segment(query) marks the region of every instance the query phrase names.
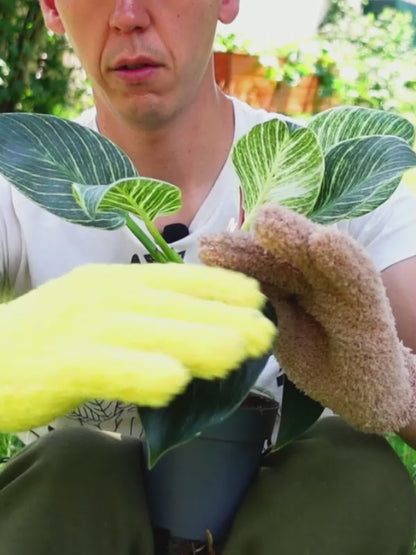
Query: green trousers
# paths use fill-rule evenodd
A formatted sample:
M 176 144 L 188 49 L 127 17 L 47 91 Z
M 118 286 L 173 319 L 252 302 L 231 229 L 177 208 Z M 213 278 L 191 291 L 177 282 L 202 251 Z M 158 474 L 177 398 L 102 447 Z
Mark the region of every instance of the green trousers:
M 404 466 L 384 439 L 355 431 L 337 418 L 321 419 L 300 439 L 278 453 L 271 455 L 247 494 L 237 514 L 224 549 L 224 555 L 411 555 L 415 531 L 416 505 L 413 484 Z M 81 429 L 69 429 L 50 433 L 24 449 L 11 460 L 0 475 L 0 555 L 152 555 L 154 550 L 152 531 L 147 512 L 140 468 L 141 460 L 139 442 L 131 438 L 120 440 L 108 435 Z

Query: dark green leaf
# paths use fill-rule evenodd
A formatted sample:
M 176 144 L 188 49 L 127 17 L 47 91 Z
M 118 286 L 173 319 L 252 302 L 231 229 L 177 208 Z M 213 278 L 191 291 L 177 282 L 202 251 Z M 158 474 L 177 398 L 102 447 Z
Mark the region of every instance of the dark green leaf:
M 387 200 L 397 187 L 404 172 L 408 169 L 416 166 L 416 155 L 404 140 L 395 136 L 371 136 L 343 141 L 328 151 L 325 160 L 326 167 L 324 179 L 317 202 L 312 212 L 307 215 L 318 223 L 329 224 L 341 220 L 360 216 L 370 212 Z
M 355 138 L 376 135 L 393 135 L 401 138 L 412 147 L 414 140 L 414 129 L 412 124 L 403 117 L 391 112 L 377 110 L 356 106 L 340 106 L 320 113 L 312 118 L 307 127 L 314 131 L 318 137 L 324 153 L 326 153 L 334 146 L 343 141 Z
M 208 427 L 220 422 L 230 415 L 241 403 L 247 395 L 263 369 L 268 357 L 266 356 L 259 359 L 248 360 L 237 370 L 231 373 L 227 379 L 210 381 L 198 379 L 193 379 L 184 393 L 178 396 L 166 407 L 158 409 L 153 409 L 146 407 L 139 407 L 139 414 L 145 431 L 148 448 L 149 467 L 153 467 L 161 456 L 173 447 L 191 440 Z
M 108 229 L 114 229 L 124 225 L 125 220 L 119 210 L 100 212 L 92 222 L 89 217 L 80 207 L 73 196 L 72 183 L 92 185 L 109 184 L 121 179 L 137 177 L 137 172 L 133 164 L 124 152 L 103 136 L 74 122 L 51 116 L 35 114 L 15 114 L 0 114 L 0 172 L 23 194 L 47 210 L 60 217 L 74 223 Z
M 273 450 L 278 450 L 297 438 L 309 429 L 318 419 L 321 415 L 324 409 L 320 403 L 310 398 L 302 392 L 285 376 L 282 403 L 281 416 L 277 441 Z

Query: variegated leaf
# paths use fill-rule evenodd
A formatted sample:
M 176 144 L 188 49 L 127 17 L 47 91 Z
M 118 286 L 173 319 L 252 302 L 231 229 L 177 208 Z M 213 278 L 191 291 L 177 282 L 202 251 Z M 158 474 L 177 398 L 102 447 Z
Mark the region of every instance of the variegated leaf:
M 122 214 L 133 213 L 144 221 L 152 221 L 159 216 L 173 214 L 181 208 L 181 190 L 170 183 L 154 179 L 137 177 L 132 179 L 123 179 L 108 185 L 89 185 L 73 184 L 74 195 L 80 205 L 89 217 L 94 219 L 104 211 L 118 210 Z
M 400 137 L 412 147 L 414 140 L 414 129 L 412 124 L 403 117 L 391 112 L 384 111 L 354 106 L 340 106 L 320 113 L 312 118 L 308 124 L 308 128 L 314 131 L 318 137 L 321 144 L 322 150 L 326 153 L 334 146 L 342 141 L 361 137 L 379 135 L 392 135 Z
M 325 224 L 329 224 L 341 220 L 360 216 L 370 212 L 388 199 L 397 187 L 403 174 L 407 169 L 416 166 L 416 154 L 402 138 L 391 136 L 376 136 L 353 139 L 342 142 L 330 149 L 325 159 L 326 167 L 324 179 L 317 203 L 309 217 L 315 221 Z
M 318 195 L 324 171 L 324 158 L 316 135 L 308 129 L 288 123 L 278 118 L 255 126 L 249 133 L 242 137 L 234 148 L 233 161 L 240 180 L 243 196 L 243 206 L 245 213 L 245 228 L 249 226 L 259 207 L 266 203 L 276 203 L 287 206 L 301 213 L 307 213 L 313 206 Z
M 109 140 L 97 133 L 74 122 L 48 115 L 19 113 L 14 114 L 0 114 L 0 172 L 23 194 L 50 212 L 73 223 L 109 229 L 114 229 L 123 225 L 124 221 L 118 210 L 102 212 L 92 221 L 76 202 L 72 190 L 72 184 L 77 183 L 93 185 L 112 183 L 119 180 L 138 176 L 134 165 L 124 152 Z

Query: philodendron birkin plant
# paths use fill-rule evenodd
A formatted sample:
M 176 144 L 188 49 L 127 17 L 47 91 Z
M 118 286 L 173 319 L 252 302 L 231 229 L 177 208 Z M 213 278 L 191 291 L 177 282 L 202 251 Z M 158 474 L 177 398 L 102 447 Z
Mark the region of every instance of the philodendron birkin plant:
M 338 107 L 316 115 L 304 126 L 281 117 L 256 126 L 238 142 L 233 151 L 233 159 L 241 186 L 243 227 L 249 229 L 259 207 L 266 203 L 279 203 L 307 216 L 316 222 L 328 224 L 368 213 L 385 201 L 396 189 L 404 172 L 416 164 L 416 156 L 413 151 L 414 129 L 408 121 L 396 114 L 357 107 Z M 73 122 L 47 115 L 17 113 L 0 115 L 0 171 L 19 191 L 50 212 L 75 224 L 113 230 L 126 225 L 136 236 L 156 262 L 182 262 L 181 258 L 164 240 L 154 224 L 156 217 L 177 213 L 181 206 L 181 193 L 179 188 L 169 183 L 141 176 L 127 155 L 106 138 Z M 139 407 L 148 446 L 149 466 L 153 466 L 166 451 L 193 438 L 206 428 L 226 418 L 241 404 L 257 380 L 263 365 L 258 360 L 249 362 L 222 380 L 209 381 L 196 379 L 166 407 L 157 409 Z M 283 401 L 283 418 L 276 448 L 286 443 L 313 422 L 320 414 L 322 407 L 301 394 L 289 383 L 285 389 Z

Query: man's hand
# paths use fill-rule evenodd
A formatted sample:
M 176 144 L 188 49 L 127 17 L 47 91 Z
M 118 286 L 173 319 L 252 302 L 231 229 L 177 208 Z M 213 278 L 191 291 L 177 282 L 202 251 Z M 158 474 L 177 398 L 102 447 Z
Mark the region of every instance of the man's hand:
M 242 275 L 217 268 L 177 264 L 140 265 L 97 265 L 82 267 L 61 278 L 52 281 L 0 308 L 0 431 L 18 431 L 46 423 L 73 410 L 83 402 L 93 398 L 114 399 L 143 405 L 160 406 L 167 404 L 173 396 L 181 392 L 193 376 L 208 379 L 224 376 L 247 358 L 267 353 L 275 333 L 274 326 L 260 312 L 265 299 L 256 281 Z
M 381 279 L 365 251 L 352 239 L 336 230 L 313 223 L 305 217 L 280 207 L 270 205 L 261 210 L 256 220 L 253 234 L 240 232 L 204 238 L 201 245 L 201 260 L 206 263 L 240 271 L 261 281 L 276 310 L 279 330 L 275 347 L 276 355 L 289 378 L 302 390 L 359 428 L 374 432 L 397 431 L 414 419 L 416 403 L 416 357 L 398 341 L 393 315 Z

